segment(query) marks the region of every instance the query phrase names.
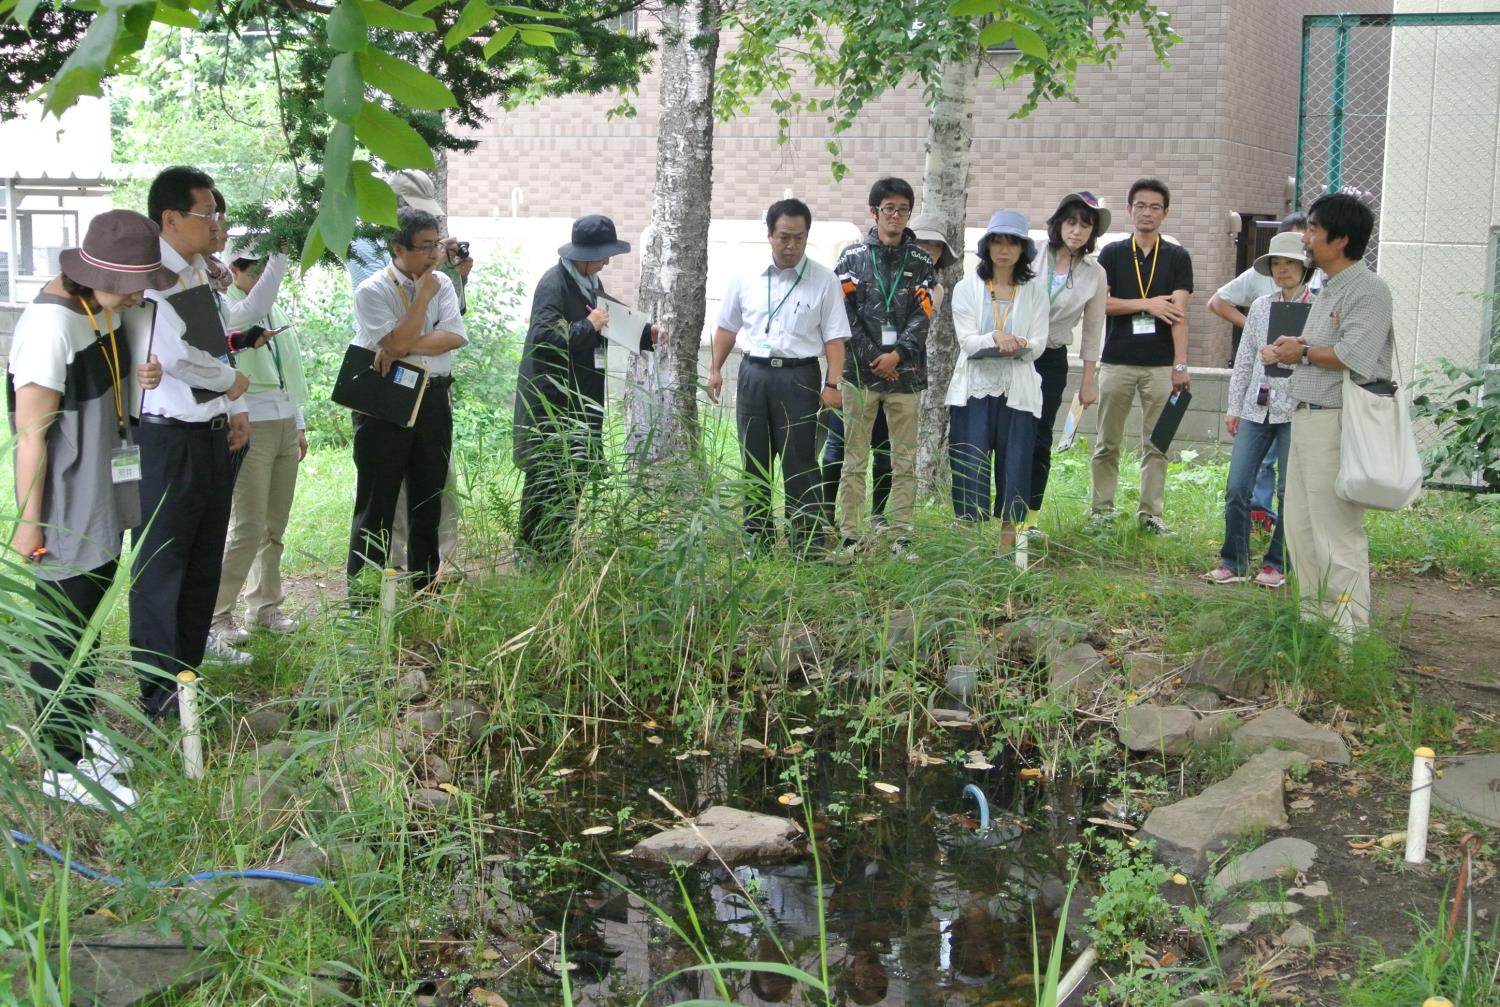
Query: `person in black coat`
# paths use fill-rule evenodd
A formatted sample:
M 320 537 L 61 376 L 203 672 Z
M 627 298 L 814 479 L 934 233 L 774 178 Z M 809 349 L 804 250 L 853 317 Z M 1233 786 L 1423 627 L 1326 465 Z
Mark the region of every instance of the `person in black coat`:
M 600 299 L 605 293 L 598 275 L 612 256 L 628 252 L 631 245 L 618 239 L 613 221 L 602 215 L 589 215 L 574 221 L 571 241 L 559 248 L 560 262 L 542 275 L 535 293 L 518 378 L 513 432 L 515 465 L 524 472 L 518 544 L 535 555 L 554 558 L 566 548 L 585 479 L 603 462 L 602 429 L 605 397 L 608 311 Z M 649 351 L 662 336 L 660 328 L 646 325 L 640 334 L 639 351 Z

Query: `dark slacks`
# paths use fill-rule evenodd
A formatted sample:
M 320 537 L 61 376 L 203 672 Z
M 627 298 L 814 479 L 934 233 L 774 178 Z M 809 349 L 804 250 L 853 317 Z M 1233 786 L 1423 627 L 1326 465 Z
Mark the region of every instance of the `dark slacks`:
M 50 748 L 60 768 L 70 770 L 85 754 L 85 736 L 93 722 L 94 701 L 90 693 L 94 687 L 97 670 L 86 653 L 77 653 L 82 632 L 102 601 L 115 576 L 118 561 L 113 560 L 93 570 L 60 581 L 37 581 L 38 607 L 55 619 L 45 637 L 46 647 L 56 655 L 57 661 L 31 661 L 30 676 L 37 688 L 33 698 L 39 715 L 37 735 L 44 753 Z M 71 657 L 77 657 L 78 664 L 71 680 L 64 686 L 65 673 Z
M 871 436 L 871 465 L 873 484 L 871 503 L 871 516 L 883 516 L 890 493 L 892 476 L 891 443 L 884 404 L 878 408 Z M 830 411 L 824 414 L 823 421 L 827 436 L 821 458 L 823 504 L 830 523 L 842 474 L 844 455 L 844 427 L 842 413 Z
M 1042 507 L 1052 462 L 1052 449 L 1056 418 L 1063 400 L 1069 369 L 1067 346 L 1048 348 L 1033 363 L 1041 379 L 1042 411 L 1038 420 L 1032 457 L 1028 506 L 1031 511 L 1039 511 Z
M 1008 408 L 1006 396 L 971 398 L 965 406 L 950 406 L 950 465 L 952 472 L 952 495 L 955 517 L 984 522 L 993 516 L 1017 524 L 1025 519 L 1036 418 L 1031 413 Z
M 817 534 L 822 512 L 822 496 L 816 444 L 822 370 L 815 362 L 793 367 L 777 367 L 749 358 L 742 359 L 737 384 L 736 416 L 746 482 L 744 513 L 745 532 L 764 545 L 774 540 L 775 530 L 771 477 L 775 460 L 780 459 L 788 529 L 788 540 L 794 549 L 809 548 Z
M 405 427 L 374 417 L 355 413 L 353 455 L 357 471 L 355 500 L 346 570 L 352 595 L 356 593 L 355 579 L 366 565 L 384 570 L 398 496 L 405 482 L 408 495 L 408 565 L 413 575 L 413 586 L 419 590 L 429 585 L 438 568 L 438 530 L 441 513 L 441 497 L 446 481 L 452 446 L 451 386 L 444 384 L 428 387 L 413 426 Z
M 568 446 L 579 438 L 559 436 L 556 441 L 536 446 L 526 463 L 521 498 L 519 544 L 539 558 L 556 559 L 565 553 L 575 524 L 589 463 L 589 449 L 586 443 L 577 451 Z
M 135 531 L 133 540 L 139 544 L 130 592 L 130 639 L 135 661 L 143 667 L 141 705 L 147 714 L 156 718 L 170 711 L 175 696 L 175 675 L 184 670 L 196 670 L 202 661 L 218 588 L 232 499 L 232 488 L 226 430 L 191 429 L 142 423 L 136 432 L 142 455 L 141 503 L 144 528 Z

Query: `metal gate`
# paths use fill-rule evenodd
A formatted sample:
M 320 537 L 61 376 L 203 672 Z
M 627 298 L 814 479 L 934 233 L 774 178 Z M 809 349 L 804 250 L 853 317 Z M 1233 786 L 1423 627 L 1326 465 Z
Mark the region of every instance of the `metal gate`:
M 1490 13 L 1307 15 L 1303 24 L 1295 205 L 1303 209 L 1324 192 L 1341 191 L 1358 195 L 1377 211 L 1377 227 L 1365 261 L 1392 285 L 1400 364 L 1405 378 L 1428 372 L 1440 358 L 1489 369 L 1489 393 L 1500 394 L 1500 314 L 1495 299 L 1500 270 L 1496 252 L 1500 245 L 1500 59 L 1500 1 Z M 1418 433 L 1429 444 L 1438 436 L 1430 427 Z

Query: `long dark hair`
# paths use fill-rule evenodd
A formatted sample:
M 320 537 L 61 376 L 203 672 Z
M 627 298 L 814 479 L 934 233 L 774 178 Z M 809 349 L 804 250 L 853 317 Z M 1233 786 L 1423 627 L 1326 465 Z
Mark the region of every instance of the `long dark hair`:
M 82 298 L 86 301 L 96 300 L 94 289 L 78 283 L 65 274 L 60 274 L 61 285 L 69 295 Z
M 993 265 L 989 256 L 989 248 L 991 241 L 1001 239 L 1010 241 L 1019 245 L 1022 253 L 1013 268 L 1013 282 L 1017 285 L 1024 284 L 1035 278 L 1036 274 L 1031 262 L 1032 256 L 1027 253 L 1034 250 L 1031 242 L 1008 234 L 986 235 L 979 245 L 979 262 L 975 273 L 982 279 L 989 282 L 993 277 Z
M 1048 244 L 1051 249 L 1061 249 L 1065 244 L 1061 232 L 1062 225 L 1073 219 L 1091 226 L 1090 238 L 1076 254 L 1085 255 L 1094 253 L 1099 233 L 1099 217 L 1096 211 L 1080 200 L 1069 200 L 1047 222 Z

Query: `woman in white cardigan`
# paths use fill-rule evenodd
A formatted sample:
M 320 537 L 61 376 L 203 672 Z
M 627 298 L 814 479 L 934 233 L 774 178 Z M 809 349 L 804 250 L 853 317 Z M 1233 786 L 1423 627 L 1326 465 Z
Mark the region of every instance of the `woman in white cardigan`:
M 955 516 L 981 522 L 999 516 L 1001 550 L 1013 548 L 1017 524 L 1027 517 L 1031 465 L 1041 400 L 1041 380 L 1032 362 L 1047 347 L 1049 302 L 1045 288 L 1034 280 L 1035 249 L 1024 215 L 1011 209 L 995 213 L 978 245 L 979 265 L 975 274 L 960 280 L 953 293 L 953 314 L 959 354 L 945 400 L 950 408 L 950 458 Z

